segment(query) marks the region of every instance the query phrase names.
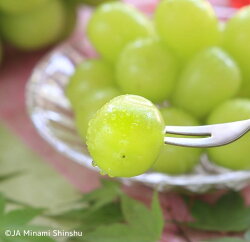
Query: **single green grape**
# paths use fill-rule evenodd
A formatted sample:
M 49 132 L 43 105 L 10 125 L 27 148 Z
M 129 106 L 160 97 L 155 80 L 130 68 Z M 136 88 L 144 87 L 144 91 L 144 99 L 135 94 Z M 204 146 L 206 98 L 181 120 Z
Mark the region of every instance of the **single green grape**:
M 49 2 L 49 0 L 0 0 L 0 11 L 2 11 L 7 14 L 16 14 L 25 13 L 29 11 L 33 11 L 35 9 L 40 7 L 46 3 L 47 2 Z
M 106 3 L 118 1 L 116 0 L 84 0 L 84 4 L 87 4 L 91 6 L 96 6 Z
M 135 40 L 141 37 L 145 37 L 153 35 L 153 28 L 151 22 L 141 13 L 131 6 L 120 2 L 115 3 L 109 3 L 99 6 L 93 14 L 88 25 L 87 32 L 90 40 L 96 49 L 102 56 L 104 58 L 112 62 L 116 61 L 117 58 L 122 49 L 130 42 Z
M 218 165 L 226 167 L 235 170 L 250 169 L 250 133 L 247 133 L 242 137 L 238 140 L 230 144 L 221 147 L 211 148 L 207 149 L 209 159 Z M 250 99 L 233 99 L 222 104 L 214 110 L 211 114 L 208 119 L 208 124 L 212 124 L 230 122 L 243 120 L 250 119 Z
M 27 13 L 23 14 L 10 15 L 6 14 L 2 14 L 0 18 L 0 23 L 1 33 L 4 39 L 16 47 L 21 49 L 28 50 L 33 50 L 41 48 L 51 44 L 59 40 L 64 28 L 65 18 L 65 10 L 63 2 L 59 0 L 50 0 L 48 3 L 43 5 L 39 8 Z
M 121 94 L 116 88 L 112 87 L 106 87 L 102 89 L 95 89 L 91 91 L 85 96 L 82 97 L 78 104 L 75 108 L 75 115 L 76 125 L 78 132 L 83 139 L 85 140 L 86 138 L 88 126 L 89 121 L 91 120 L 98 109 L 99 109 L 113 98 L 120 95 Z
M 208 1 L 204 0 L 162 0 L 159 4 L 156 10 L 155 15 L 155 21 L 156 27 L 160 36 L 166 44 L 168 46 L 174 50 L 179 56 L 184 61 L 188 59 L 196 53 L 204 48 L 218 44 L 219 40 L 219 32 L 218 21 L 212 8 Z
M 240 92 L 241 96 L 250 97 L 250 67 L 249 69 L 250 58 L 250 6 L 243 8 L 236 13 L 234 17 L 233 17 L 227 22 L 223 38 L 223 46 L 238 63 L 241 69 L 243 78 L 243 84 Z
M 67 39 L 71 35 L 74 30 L 77 23 L 77 10 L 78 4 L 77 6 L 76 2 L 66 1 L 60 0 L 63 1 L 65 12 L 65 16 L 64 27 L 59 40 L 63 40 Z
M 176 106 L 188 111 L 198 118 L 203 119 L 218 105 L 226 100 L 235 96 L 240 89 L 241 81 L 240 71 L 237 65 L 233 59 L 221 49 L 218 47 L 211 47 L 204 50 L 194 57 L 186 66 L 183 71 L 180 79 L 177 85 L 176 90 L 173 96 L 173 102 Z
M 177 61 L 173 54 L 161 44 L 158 40 L 150 39 L 142 39 L 131 43 L 122 51 L 118 60 L 116 68 L 117 83 L 121 89 L 126 93 L 140 95 L 154 102 L 160 102 L 167 98 L 171 95 L 173 88 L 176 83 L 178 67 Z
M 66 89 L 66 94 L 72 104 L 73 108 L 77 106 L 85 96 L 94 89 L 98 89 L 110 86 L 114 84 L 114 79 L 113 68 L 107 63 L 100 59 L 85 60 L 76 67 L 74 74 L 71 77 L 68 85 Z
M 89 151 L 94 161 L 103 173 L 110 175 L 108 176 L 129 177 L 139 175 L 147 171 L 154 163 L 164 143 L 164 122 L 158 109 L 148 100 L 142 97 L 134 95 L 123 95 L 113 99 L 96 112 L 94 118 L 90 121 L 87 136 L 87 143 Z
M 180 174 L 185 173 L 191 171 L 198 162 L 199 162 L 202 149 L 196 148 L 183 147 L 165 144 L 156 162 L 152 168 L 156 171 L 172 174 Z M 165 125 L 188 126 L 200 125 L 195 118 L 180 109 L 173 107 L 167 107 L 169 108 L 164 108 L 160 110 L 165 121 Z M 170 137 L 175 137 L 175 135 L 167 135 Z M 181 136 L 184 137 L 186 136 Z

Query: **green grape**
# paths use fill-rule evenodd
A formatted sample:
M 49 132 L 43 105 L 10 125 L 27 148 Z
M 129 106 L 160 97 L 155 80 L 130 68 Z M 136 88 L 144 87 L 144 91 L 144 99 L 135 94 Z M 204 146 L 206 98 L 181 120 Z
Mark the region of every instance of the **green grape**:
M 160 153 L 159 157 L 153 167 L 153 170 L 170 174 L 180 174 L 185 173 L 191 171 L 194 167 L 199 161 L 202 150 L 197 148 L 190 148 L 171 145 L 166 144 Z M 179 109 L 172 107 L 168 108 L 164 108 L 160 110 L 165 121 L 165 125 L 189 126 L 199 125 L 197 121 L 191 116 L 187 113 Z M 170 137 L 175 137 L 175 135 L 167 135 Z M 186 136 L 181 136 L 184 137 Z
M 1 33 L 4 39 L 20 49 L 31 50 L 37 49 L 51 44 L 58 41 L 64 28 L 65 18 L 65 9 L 62 1 L 58 0 L 50 0 L 48 3 L 39 8 L 34 11 L 23 14 L 13 15 L 9 15 L 5 14 L 1 15 L 0 19 L 0 23 Z
M 131 43 L 122 51 L 117 63 L 116 73 L 117 75 L 117 81 L 120 88 L 126 93 L 144 96 L 154 102 L 159 102 L 169 97 L 172 92 L 177 76 L 177 61 L 170 51 L 163 46 L 159 41 L 152 39 L 142 39 Z
M 206 117 L 215 107 L 224 101 L 236 95 L 240 87 L 241 81 L 240 72 L 238 67 L 234 61 L 223 51 L 217 47 L 211 47 L 201 52 L 192 59 L 183 70 L 181 77 L 177 85 L 173 99 L 173 103 L 177 106 L 182 108 L 190 112 L 195 116 L 202 119 Z
M 88 124 L 91 118 L 93 118 L 93 117 L 97 110 L 101 108 L 104 104 L 108 102 L 113 98 L 120 95 L 121 94 L 116 88 L 110 87 L 105 87 L 105 88 L 97 90 L 96 89 L 91 91 L 79 101 L 78 105 L 75 110 L 75 114 L 76 126 L 79 133 L 82 138 L 85 139 L 87 134 Z
M 89 151 L 94 161 L 104 174 L 105 173 L 110 176 L 125 177 L 132 177 L 146 172 L 154 163 L 164 143 L 164 122 L 158 109 L 149 101 L 143 97 L 132 95 L 123 95 L 113 99 L 101 108 L 90 121 L 87 136 L 87 143 Z
M 3 11 L 4 13 L 11 14 L 16 14 L 25 13 L 29 11 L 33 11 L 35 9 L 40 7 L 46 3 L 47 2 L 49 2 L 49 0 L 0 0 L 0 11 Z
M 94 59 L 90 60 L 86 60 L 84 61 L 76 67 L 75 73 L 71 76 L 70 81 L 66 89 L 66 94 L 72 104 L 73 108 L 77 106 L 81 101 L 84 97 L 87 94 L 94 89 L 98 89 L 106 87 L 113 85 L 114 81 L 113 70 L 111 66 L 102 60 L 97 60 Z
M 211 46 L 218 44 L 219 38 L 219 30 L 218 21 L 212 8 L 209 3 L 205 0 L 162 0 L 158 6 L 156 10 L 155 17 L 155 21 L 156 27 L 161 37 L 166 44 L 171 48 L 184 60 L 188 59 L 197 52 L 201 50 L 206 47 Z
M 250 169 L 250 133 L 247 133 L 242 137 L 238 140 L 230 144 L 221 147 L 211 148 L 207 149 L 209 159 L 218 165 L 226 167 L 235 170 Z M 214 110 L 208 119 L 208 124 L 212 124 L 230 122 L 248 119 L 250 119 L 250 99 L 235 99 L 226 102 L 222 104 Z
M 84 4 L 92 5 L 90 6 L 96 6 L 106 3 L 110 2 L 114 2 L 118 0 L 81 0 L 85 3 Z
M 109 61 L 114 62 L 117 58 L 119 54 L 126 44 L 139 38 L 140 37 L 145 37 L 153 35 L 153 29 L 151 24 L 149 20 L 141 13 L 132 7 L 124 3 L 118 2 L 116 3 L 110 3 L 104 4 L 97 8 L 89 22 L 87 32 L 90 39 L 92 43 L 100 54 Z
M 235 16 L 230 20 L 228 22 L 225 29 L 224 33 L 223 44 L 225 48 L 230 54 L 238 63 L 242 71 L 243 79 L 243 83 L 240 94 L 246 97 L 250 97 L 250 67 L 249 69 L 250 58 L 250 6 L 243 8 L 237 12 Z
M 60 39 L 63 40 L 69 37 L 72 33 L 76 25 L 77 21 L 77 6 L 76 2 L 74 2 L 64 1 L 65 15 L 64 27 L 62 32 L 61 35 Z M 62 1 L 64 0 L 60 0 Z

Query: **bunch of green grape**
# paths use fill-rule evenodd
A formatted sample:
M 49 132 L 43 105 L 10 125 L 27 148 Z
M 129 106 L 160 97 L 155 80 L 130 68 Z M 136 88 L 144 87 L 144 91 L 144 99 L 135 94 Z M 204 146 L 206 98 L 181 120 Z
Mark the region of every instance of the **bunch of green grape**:
M 192 172 L 194 168 L 199 162 L 202 153 L 206 153 L 212 162 L 218 165 L 233 169 L 250 169 L 250 134 L 227 146 L 202 150 L 203 149 L 179 147 L 164 144 L 164 125 L 181 125 L 186 126 L 230 122 L 250 118 L 250 7 L 246 7 L 240 10 L 222 27 L 211 6 L 206 0 L 162 0 L 157 7 L 153 17 L 148 17 L 131 6 L 121 2 L 104 4 L 97 7 L 91 18 L 87 29 L 88 37 L 100 56 L 99 58 L 85 61 L 78 66 L 68 85 L 66 93 L 71 103 L 75 113 L 77 127 L 81 136 L 87 143 L 89 151 L 96 165 L 101 169 L 102 173 L 112 176 L 128 177 L 139 175 L 150 169 L 172 175 Z
M 46 47 L 58 42 L 68 37 L 73 30 L 76 22 L 77 12 L 77 5 L 83 3 L 92 4 L 97 2 L 94 0 L 0 0 L 0 42 L 6 43 L 7 43 L 16 48 L 27 51 L 32 51 Z M 2 48 L 0 43 L 0 61 L 2 56 Z M 104 0 L 100 0 L 99 3 L 104 2 Z

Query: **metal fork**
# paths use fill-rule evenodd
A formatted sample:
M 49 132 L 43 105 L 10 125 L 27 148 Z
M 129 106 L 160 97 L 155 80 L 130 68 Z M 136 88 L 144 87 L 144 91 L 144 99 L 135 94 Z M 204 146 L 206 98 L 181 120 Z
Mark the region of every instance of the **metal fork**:
M 235 122 L 218 124 L 201 126 L 165 126 L 165 134 L 185 135 L 190 136 L 206 136 L 198 138 L 190 137 L 184 138 L 180 137 L 171 137 L 165 136 L 164 141 L 165 144 L 169 144 L 173 145 L 191 147 L 200 147 L 204 148 L 222 146 L 230 143 L 238 139 L 250 130 L 250 119 L 246 120 L 238 121 Z

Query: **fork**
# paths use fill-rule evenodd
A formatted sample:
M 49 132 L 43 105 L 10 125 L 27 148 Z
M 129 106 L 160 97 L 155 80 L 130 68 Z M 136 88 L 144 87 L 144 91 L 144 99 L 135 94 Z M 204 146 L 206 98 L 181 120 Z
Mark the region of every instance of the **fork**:
M 214 147 L 225 145 L 230 143 L 238 139 L 250 130 L 250 119 L 245 120 L 227 123 L 199 126 L 165 126 L 165 134 L 185 135 L 190 136 L 197 136 L 197 138 L 191 137 L 184 138 L 182 137 L 172 137 L 164 136 L 164 143 L 173 145 L 189 147 L 199 147 L 203 148 Z M 204 137 L 199 137 L 200 136 L 206 136 Z

